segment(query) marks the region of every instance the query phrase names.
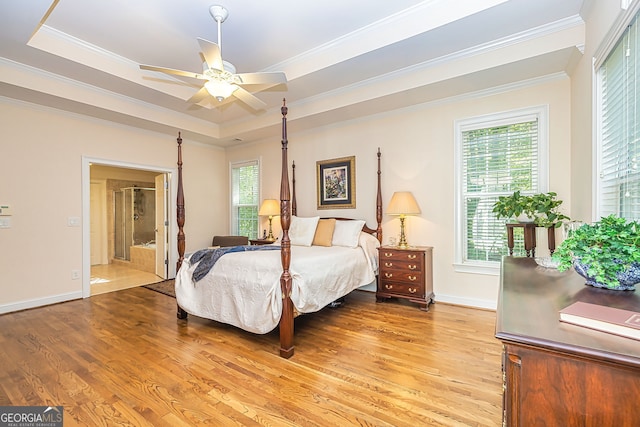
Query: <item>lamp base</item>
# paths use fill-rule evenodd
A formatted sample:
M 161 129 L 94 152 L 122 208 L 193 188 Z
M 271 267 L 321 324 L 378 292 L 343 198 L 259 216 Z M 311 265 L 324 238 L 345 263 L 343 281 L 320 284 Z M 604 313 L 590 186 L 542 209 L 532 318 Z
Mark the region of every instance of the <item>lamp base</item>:
M 269 219 L 269 231 L 266 239 L 264 240 L 271 241 L 275 241 L 275 238 L 272 232 L 272 216 L 270 216 Z
M 398 248 L 407 249 L 409 246 L 406 239 L 405 232 L 405 219 L 404 215 L 400 215 L 399 220 L 400 218 L 401 226 L 401 231 L 400 240 L 398 243 Z

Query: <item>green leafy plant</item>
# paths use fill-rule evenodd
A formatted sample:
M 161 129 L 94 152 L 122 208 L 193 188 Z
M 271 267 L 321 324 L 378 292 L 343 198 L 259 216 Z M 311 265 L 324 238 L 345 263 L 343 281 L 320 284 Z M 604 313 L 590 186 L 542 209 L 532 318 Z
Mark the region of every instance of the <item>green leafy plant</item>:
M 570 218 L 560 212 L 559 207 L 562 203 L 562 200 L 558 200 L 556 192 L 541 193 L 530 195 L 522 195 L 520 191 L 516 191 L 508 196 L 500 196 L 493 206 L 493 211 L 498 219 L 503 218 L 514 219 L 522 215 L 532 218 L 534 223 L 539 226 L 546 227 L 553 227 L 557 228 L 561 226 L 563 220 L 569 220 Z
M 588 275 L 609 288 L 615 288 L 618 284 L 618 274 L 624 272 L 634 264 L 640 263 L 640 223 L 636 221 L 630 221 L 614 215 L 610 215 L 593 224 L 585 224 L 573 232 L 561 243 L 552 256 L 553 259 L 559 262 L 558 270 L 563 271 L 569 268 L 577 261 L 586 266 Z

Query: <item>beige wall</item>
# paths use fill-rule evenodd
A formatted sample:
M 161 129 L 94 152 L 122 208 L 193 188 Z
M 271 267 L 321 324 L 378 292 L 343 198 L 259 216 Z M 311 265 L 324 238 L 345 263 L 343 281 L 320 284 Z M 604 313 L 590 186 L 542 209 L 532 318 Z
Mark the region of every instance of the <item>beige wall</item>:
M 366 219 L 369 226 L 375 227 L 377 148 L 381 148 L 383 206 L 385 210 L 393 191 L 408 190 L 413 192 L 422 210 L 422 215 L 406 219 L 406 230 L 410 244 L 434 246 L 434 287 L 437 300 L 486 307 L 495 307 L 498 287 L 498 276 L 455 273 L 454 268 L 454 120 L 533 106 L 548 105 L 550 117 L 550 188 L 565 200 L 570 199 L 569 170 L 566 166 L 570 153 L 570 131 L 568 125 L 570 118 L 570 83 L 567 76 L 558 76 L 535 85 L 509 91 L 429 104 L 366 119 L 336 124 L 332 126 L 297 134 L 289 132 L 289 160 L 295 160 L 298 214 L 302 216 L 342 216 Z M 316 207 L 316 161 L 349 156 L 356 156 L 356 180 L 357 204 L 355 209 L 318 211 Z M 263 197 L 277 197 L 279 189 L 280 143 L 279 138 L 227 151 L 229 161 L 243 160 L 259 154 L 263 161 Z M 399 221 L 395 218 L 385 215 L 383 219 L 384 244 L 388 242 L 388 237 L 399 235 Z
M 82 181 L 82 162 L 85 157 L 172 170 L 176 168 L 177 151 L 175 137 L 153 133 L 6 99 L 0 99 L 0 128 L 4 131 L 0 143 L 3 152 L 0 163 L 0 204 L 10 204 L 12 209 L 11 228 L 0 230 L 0 313 L 80 297 L 82 293 L 82 280 L 71 280 L 71 270 L 81 270 L 84 277 L 89 273 L 83 270 L 83 227 L 71 227 L 67 225 L 69 216 L 83 218 Z M 188 237 L 187 250 L 209 245 L 212 234 L 227 230 L 227 170 L 223 151 L 190 142 L 186 136 L 183 146 L 185 191 L 187 203 L 185 231 Z M 171 212 L 173 223 L 176 212 Z M 170 262 L 175 263 L 175 255 Z
M 548 105 L 550 116 L 550 188 L 560 195 L 570 216 L 581 219 L 590 218 L 593 209 L 592 138 L 592 57 L 621 11 L 617 1 L 596 2 L 591 0 L 588 4 L 585 53 L 569 77 L 555 76 L 528 86 L 425 105 L 299 133 L 289 133 L 289 158 L 296 161 L 299 215 L 335 215 L 363 218 L 375 226 L 375 192 L 376 148 L 382 149 L 383 195 L 385 208 L 394 190 L 411 190 L 422 208 L 422 215 L 406 220 L 409 244 L 434 246 L 434 285 L 437 300 L 486 307 L 496 306 L 498 276 L 456 273 L 453 268 L 454 240 L 454 120 L 531 106 Z M 71 280 L 71 271 L 83 268 L 82 227 L 67 227 L 68 216 L 83 217 L 82 182 L 82 160 L 87 157 L 175 170 L 176 156 L 176 138 L 55 111 L 0 98 L 0 123 L 4 132 L 0 144 L 3 149 L 0 171 L 0 203 L 12 205 L 11 229 L 0 229 L 0 313 L 80 297 L 82 289 L 81 280 Z M 225 234 L 229 228 L 228 184 L 229 162 L 258 158 L 262 161 L 262 198 L 278 198 L 280 169 L 280 136 L 224 151 L 192 143 L 186 134 L 184 146 L 187 252 L 208 245 L 213 234 Z M 315 161 L 356 155 L 357 207 L 349 210 L 317 211 L 316 205 Z M 383 221 L 385 238 L 398 234 L 399 221 L 386 215 Z
M 382 151 L 382 176 L 384 205 L 388 202 L 393 191 L 408 190 L 413 192 L 422 208 L 422 215 L 406 220 L 409 244 L 434 246 L 434 283 L 436 300 L 486 307 L 495 307 L 499 281 L 497 276 L 460 273 L 454 272 L 454 158 L 454 120 L 532 106 L 549 105 L 550 158 L 549 187 L 564 201 L 563 210 L 573 218 L 591 220 L 594 193 L 592 167 L 593 139 L 593 77 L 592 58 L 613 23 L 622 12 L 617 1 L 605 2 L 586 2 L 586 44 L 583 55 L 569 76 L 555 76 L 527 87 L 421 106 L 393 113 L 335 125 L 299 134 L 289 133 L 289 158 L 295 160 L 297 166 L 298 210 L 300 215 L 337 215 L 367 219 L 369 225 L 375 225 L 375 151 L 378 146 Z M 317 211 L 316 203 L 315 161 L 356 155 L 357 183 L 357 209 L 341 211 Z M 279 181 L 279 138 L 229 150 L 227 159 L 234 161 L 261 155 L 263 160 L 263 198 L 277 196 Z M 399 221 L 385 215 L 383 222 L 385 241 L 398 234 Z M 546 244 L 545 235 L 539 234 L 539 247 Z

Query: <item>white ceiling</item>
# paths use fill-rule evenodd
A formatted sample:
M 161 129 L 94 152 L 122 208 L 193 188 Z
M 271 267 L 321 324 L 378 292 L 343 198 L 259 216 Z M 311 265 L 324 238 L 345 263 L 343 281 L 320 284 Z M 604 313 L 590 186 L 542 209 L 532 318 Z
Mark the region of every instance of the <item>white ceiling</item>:
M 569 71 L 581 53 L 584 37 L 584 23 L 579 13 L 588 0 L 368 0 L 333 0 L 313 1 L 291 0 L 1 0 L 0 5 L 0 95 L 175 135 L 179 129 L 185 138 L 223 147 L 279 134 L 281 99 L 287 98 L 289 130 L 300 130 L 450 97 L 475 92 Z M 201 82 L 138 69 L 138 63 L 197 72 L 202 70 L 197 37 L 217 42 L 217 25 L 208 12 L 212 4 L 221 4 L 229 10 L 229 17 L 222 25 L 222 57 L 235 65 L 237 72 L 284 71 L 289 83 L 255 94 L 269 106 L 264 111 L 255 111 L 238 100 L 207 108 L 185 102 L 199 89 Z

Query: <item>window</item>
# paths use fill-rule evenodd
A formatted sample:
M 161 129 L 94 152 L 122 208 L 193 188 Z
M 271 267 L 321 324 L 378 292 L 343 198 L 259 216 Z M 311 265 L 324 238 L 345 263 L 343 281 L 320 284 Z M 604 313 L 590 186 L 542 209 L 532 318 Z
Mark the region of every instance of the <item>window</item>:
M 456 192 L 456 270 L 461 271 L 496 274 L 502 256 L 508 254 L 504 219 L 497 220 L 492 210 L 493 205 L 499 196 L 508 195 L 519 189 L 522 194 L 533 194 L 547 191 L 546 141 L 546 108 L 537 108 L 464 120 L 456 122 Z M 516 229 L 516 249 L 523 249 L 523 236 L 517 234 L 521 229 Z
M 598 163 L 597 217 L 613 214 L 630 219 L 640 219 L 640 41 L 638 33 L 637 15 L 628 26 L 598 70 L 599 126 L 597 159 Z
M 242 163 L 236 163 L 231 165 L 231 192 L 232 196 L 231 207 L 231 233 L 236 235 L 248 236 L 251 240 L 258 237 L 259 182 L 259 162 L 256 160 Z

